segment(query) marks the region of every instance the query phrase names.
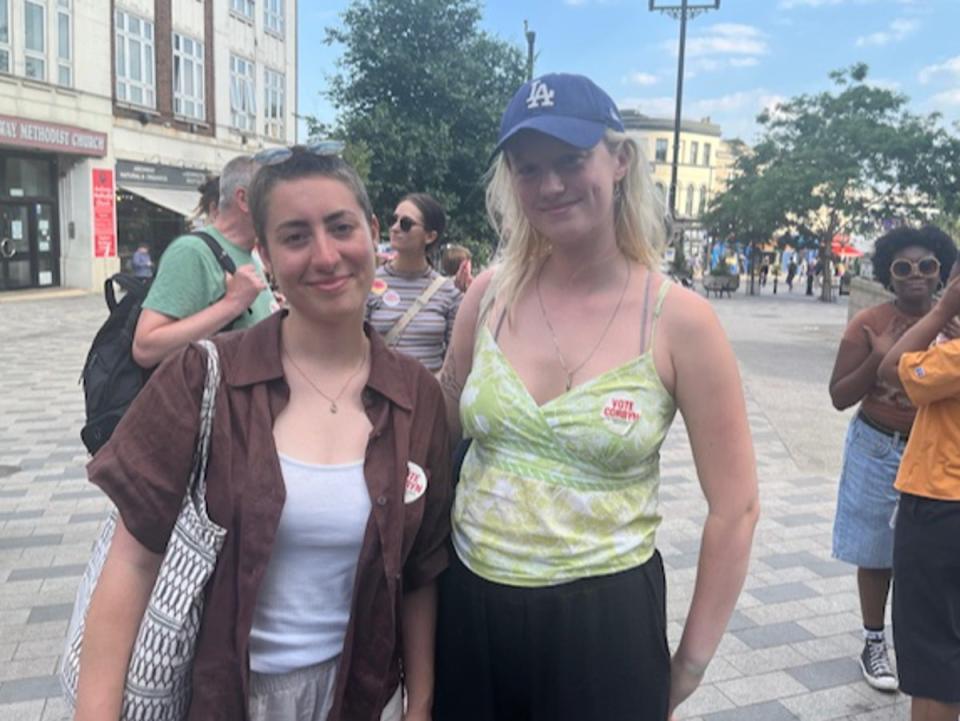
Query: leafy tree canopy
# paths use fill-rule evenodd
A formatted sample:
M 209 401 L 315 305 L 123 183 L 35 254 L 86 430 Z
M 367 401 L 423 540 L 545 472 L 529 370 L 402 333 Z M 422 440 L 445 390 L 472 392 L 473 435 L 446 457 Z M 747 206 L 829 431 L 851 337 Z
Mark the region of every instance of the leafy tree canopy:
M 355 0 L 342 15 L 342 27 L 326 29 L 326 42 L 345 46 L 328 93 L 339 116 L 334 126 L 329 128 L 312 121 L 311 135 L 326 134 L 347 142 L 346 156 L 364 176 L 376 212 L 384 218 L 405 193 L 430 192 L 444 205 L 449 217 L 447 240 L 468 244 L 482 259 L 488 256 L 495 240 L 485 218 L 483 179 L 498 132 L 500 115 L 514 92 L 524 80 L 525 59 L 518 49 L 483 32 L 479 27 L 481 8 L 477 0 Z
M 817 239 L 823 257 L 829 259 L 832 237 L 838 233 L 861 232 L 874 234 L 891 223 L 913 223 L 931 220 L 942 209 L 960 209 L 960 142 L 941 127 L 939 115 L 919 116 L 906 111 L 907 96 L 867 84 L 867 65 L 857 64 L 829 75 L 836 86 L 833 91 L 795 97 L 758 117 L 763 134 L 756 148 L 742 153 L 735 163 L 735 174 L 726 191 L 714 200 L 707 218 L 708 227 L 720 238 L 732 233 L 740 240 L 766 241 L 786 233 Z M 824 283 L 824 299 L 830 299 L 831 285 Z

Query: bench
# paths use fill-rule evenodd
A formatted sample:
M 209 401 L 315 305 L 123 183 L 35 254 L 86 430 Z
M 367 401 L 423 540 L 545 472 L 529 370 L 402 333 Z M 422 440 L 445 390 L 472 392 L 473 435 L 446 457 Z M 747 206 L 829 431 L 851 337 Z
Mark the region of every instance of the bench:
M 739 288 L 740 279 L 738 275 L 718 275 L 708 274 L 703 276 L 702 283 L 705 292 L 708 298 L 711 292 L 720 298 L 724 292 L 729 296 Z

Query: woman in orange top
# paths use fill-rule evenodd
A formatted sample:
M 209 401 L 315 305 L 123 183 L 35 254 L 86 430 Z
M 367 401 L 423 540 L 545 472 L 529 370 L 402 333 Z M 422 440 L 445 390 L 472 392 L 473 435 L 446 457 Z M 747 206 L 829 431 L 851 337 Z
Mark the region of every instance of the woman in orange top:
M 896 343 L 880 364 L 879 378 L 903 390 L 919 409 L 895 484 L 901 495 L 895 530 L 893 621 L 901 690 L 912 696 L 911 721 L 957 721 L 960 710 L 960 343 L 957 316 L 960 311 L 960 263 L 956 264 L 942 299 Z

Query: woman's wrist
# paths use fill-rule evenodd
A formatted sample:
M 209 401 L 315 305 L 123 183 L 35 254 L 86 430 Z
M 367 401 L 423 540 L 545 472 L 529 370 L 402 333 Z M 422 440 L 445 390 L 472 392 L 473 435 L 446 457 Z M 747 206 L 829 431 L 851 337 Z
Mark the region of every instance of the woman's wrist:
M 689 675 L 700 679 L 704 676 L 709 664 L 709 660 L 705 662 L 699 662 L 685 657 L 678 652 L 673 656 L 673 665 Z

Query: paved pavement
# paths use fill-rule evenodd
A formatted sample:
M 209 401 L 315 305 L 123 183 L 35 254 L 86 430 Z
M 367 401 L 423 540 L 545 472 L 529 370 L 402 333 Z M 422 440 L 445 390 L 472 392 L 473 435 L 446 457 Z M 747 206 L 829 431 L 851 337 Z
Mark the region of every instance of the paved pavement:
M 850 413 L 838 413 L 831 408 L 826 385 L 847 312 L 844 303 L 825 305 L 797 294 L 755 297 L 739 296 L 712 301 L 740 359 L 759 464 L 763 512 L 744 593 L 703 686 L 679 711 L 678 718 L 693 721 L 758 721 L 846 719 L 860 721 L 904 721 L 909 718 L 905 697 L 873 691 L 862 682 L 855 658 L 861 647 L 858 604 L 852 569 L 829 558 L 830 535 L 843 435 Z M 101 297 L 90 295 L 46 299 L 29 295 L 14 302 L 0 302 L 0 721 L 43 721 L 66 718 L 55 674 L 75 587 L 107 505 L 101 493 L 84 482 L 85 453 L 78 436 L 82 415 L 82 393 L 77 381 L 87 347 L 104 314 Z M 658 541 L 668 569 L 670 638 L 677 641 L 692 589 L 704 506 L 680 418 L 663 448 L 663 512 L 666 519 Z

